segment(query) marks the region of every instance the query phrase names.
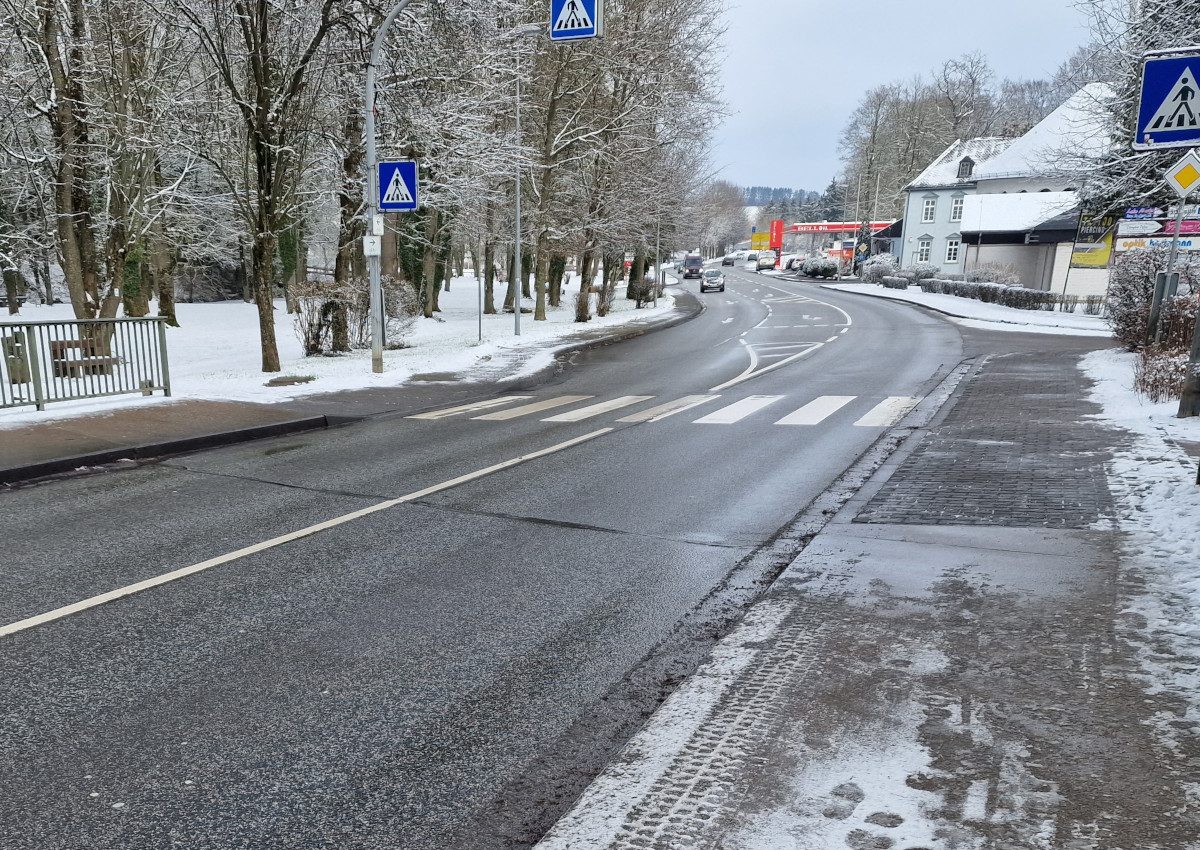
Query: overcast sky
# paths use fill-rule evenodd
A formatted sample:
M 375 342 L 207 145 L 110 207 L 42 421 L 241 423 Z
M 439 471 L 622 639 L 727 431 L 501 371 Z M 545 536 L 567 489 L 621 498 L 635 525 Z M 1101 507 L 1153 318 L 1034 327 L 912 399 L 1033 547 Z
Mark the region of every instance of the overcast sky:
M 1071 0 L 999 0 L 989 3 L 955 0 L 860 2 L 843 7 L 814 0 L 729 0 L 723 76 L 724 98 L 732 114 L 717 131 L 714 158 L 722 178 L 743 186 L 760 185 L 821 190 L 840 169 L 836 145 L 842 129 L 863 94 L 872 87 L 931 72 L 944 61 L 975 50 L 983 51 L 998 78 L 1040 78 L 1051 74 L 1088 38 L 1087 19 Z

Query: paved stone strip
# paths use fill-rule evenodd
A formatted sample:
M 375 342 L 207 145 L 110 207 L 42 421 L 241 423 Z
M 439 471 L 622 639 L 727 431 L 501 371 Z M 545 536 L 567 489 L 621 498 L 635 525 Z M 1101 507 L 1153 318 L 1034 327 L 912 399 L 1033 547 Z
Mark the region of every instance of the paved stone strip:
M 703 846 L 704 836 L 715 831 L 718 812 L 729 809 L 733 797 L 740 796 L 741 777 L 752 754 L 776 724 L 783 691 L 812 675 L 821 666 L 823 637 L 827 627 L 812 607 L 799 602 L 782 622 L 767 648 L 743 673 L 646 794 L 630 811 L 610 847 L 614 850 L 646 850 L 650 848 Z M 829 577 L 824 591 L 839 595 L 848 577 Z
M 1090 528 L 1109 519 L 1115 513 L 1103 468 L 1110 455 L 1100 448 L 1111 442 L 1111 434 L 1087 419 L 1100 409 L 1085 397 L 1087 382 L 1080 372 L 1057 359 L 1077 360 L 1077 355 L 1037 353 L 992 359 L 969 381 L 944 421 L 928 436 L 857 517 L 855 522 Z

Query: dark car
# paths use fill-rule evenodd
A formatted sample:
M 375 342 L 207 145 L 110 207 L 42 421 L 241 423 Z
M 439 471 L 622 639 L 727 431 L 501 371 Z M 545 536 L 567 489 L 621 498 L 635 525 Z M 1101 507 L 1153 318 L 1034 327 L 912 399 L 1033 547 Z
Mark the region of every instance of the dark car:
M 736 255 L 733 253 L 723 255 L 721 266 L 734 266 L 736 259 Z
M 682 266 L 684 279 L 691 278 L 700 278 L 702 274 L 703 259 L 699 254 L 688 254 L 685 258 Z

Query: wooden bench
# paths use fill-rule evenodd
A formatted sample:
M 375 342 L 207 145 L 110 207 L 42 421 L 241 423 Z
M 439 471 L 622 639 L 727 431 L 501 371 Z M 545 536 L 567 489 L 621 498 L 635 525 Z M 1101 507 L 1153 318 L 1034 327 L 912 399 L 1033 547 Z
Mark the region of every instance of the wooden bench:
M 54 378 L 77 378 L 87 375 L 105 375 L 112 374 L 112 367 L 120 362 L 120 358 L 111 356 L 98 356 L 97 351 L 101 346 L 100 342 L 89 340 L 54 340 L 49 342 L 50 354 Z M 81 355 L 77 357 L 68 356 L 76 350 Z

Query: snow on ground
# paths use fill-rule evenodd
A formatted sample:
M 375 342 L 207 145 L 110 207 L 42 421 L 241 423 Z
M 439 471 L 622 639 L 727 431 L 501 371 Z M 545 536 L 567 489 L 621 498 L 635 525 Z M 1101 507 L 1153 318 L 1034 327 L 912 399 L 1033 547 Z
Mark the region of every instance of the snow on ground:
M 276 335 L 282 369 L 278 375 L 315 376 L 310 383 L 268 388 L 264 384 L 275 375 L 262 373 L 257 307 L 240 301 L 176 305 L 181 327 L 167 330 L 172 397 L 132 395 L 49 404 L 42 413 L 31 407 L 0 410 L 0 429 L 130 407 L 161 404 L 180 399 L 196 399 L 274 403 L 316 393 L 401 385 L 416 375 L 455 374 L 457 380 L 490 380 L 515 377 L 537 371 L 551 362 L 555 351 L 572 343 L 580 334 L 657 319 L 673 309 L 674 299 L 669 288 L 656 307 L 638 308 L 619 294 L 606 318 L 595 317 L 585 324 L 574 322 L 574 302 L 580 279 L 573 277 L 558 309 L 547 307 L 547 321 L 534 321 L 532 313 L 521 314 L 521 336 L 515 336 L 513 314 L 483 315 L 481 343 L 478 287 L 474 277 L 452 279 L 450 291 L 439 294 L 440 313 L 433 319 L 418 318 L 405 340 L 407 348 L 384 351 L 384 373 L 376 374 L 371 371 L 371 351 L 363 350 L 335 357 L 306 358 L 282 299 L 276 301 Z M 24 305 L 15 321 L 73 320 L 70 304 L 48 306 Z M 503 299 L 504 284 L 497 286 L 497 300 Z
M 1095 383 L 1091 398 L 1104 409 L 1098 417 L 1130 433 L 1131 444 L 1116 451 L 1108 467 L 1110 488 L 1117 503 L 1117 525 L 1125 536 L 1123 564 L 1127 581 L 1133 588 L 1126 609 L 1137 635 L 1148 691 L 1172 694 L 1185 707 L 1185 717 L 1167 713 L 1157 719 L 1158 732 L 1166 742 L 1177 740 L 1180 722 L 1200 723 L 1200 535 L 1197 531 L 1197 519 L 1200 515 L 1200 487 L 1197 482 L 1197 458 L 1187 456 L 1180 443 L 1200 442 L 1200 418 L 1176 419 L 1177 401 L 1153 405 L 1130 391 L 1135 355 L 1114 349 L 1090 353 L 1083 360 L 1083 370 Z M 1200 783 L 1193 785 L 1193 792 L 1200 798 Z
M 923 305 L 947 314 L 962 326 L 986 329 L 1070 335 L 1111 336 L 1111 329 L 1101 317 L 1075 313 L 1021 310 L 957 296 L 922 292 L 916 288 L 905 290 L 889 289 L 878 284 L 860 283 L 825 284 L 823 288 L 839 290 Z

